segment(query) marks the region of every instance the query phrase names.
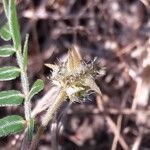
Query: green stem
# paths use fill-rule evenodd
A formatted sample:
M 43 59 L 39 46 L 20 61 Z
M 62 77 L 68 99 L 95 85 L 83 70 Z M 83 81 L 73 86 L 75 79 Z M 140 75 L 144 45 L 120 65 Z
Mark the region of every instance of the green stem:
M 23 57 L 20 51 L 16 51 L 16 55 L 18 64 L 21 70 L 21 80 L 22 88 L 25 98 L 24 104 L 25 116 L 26 120 L 30 120 L 31 118 L 31 104 L 29 100 L 28 101 L 29 89 L 29 83 L 27 75 L 27 73 L 24 68 L 23 59 Z

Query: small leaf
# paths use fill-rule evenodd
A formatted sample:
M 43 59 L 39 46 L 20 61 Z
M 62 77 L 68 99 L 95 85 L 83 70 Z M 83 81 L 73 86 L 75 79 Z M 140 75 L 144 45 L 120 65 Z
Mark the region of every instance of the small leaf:
M 17 133 L 22 131 L 23 129 L 24 131 L 25 125 L 25 120 L 20 116 L 16 115 L 12 115 L 10 116 L 5 117 L 1 119 L 0 120 L 0 137 L 6 136 L 8 135 Z
M 17 14 L 15 4 L 15 0 L 9 0 L 8 3 L 8 12 L 9 12 L 7 17 L 11 34 L 14 46 L 15 49 L 21 51 L 21 40 L 20 33 L 19 29 L 20 31 L 19 24 L 17 18 Z
M 0 106 L 13 106 L 20 105 L 23 101 L 23 94 L 22 96 L 21 92 L 14 90 L 7 90 L 9 91 L 4 91 L 0 92 Z
M 24 46 L 23 49 L 23 58 L 24 68 L 26 71 L 28 59 L 28 46 L 29 34 L 26 35 Z
M 28 136 L 27 136 L 29 141 L 31 141 L 33 136 L 34 126 L 34 119 L 32 117 L 29 122 L 28 128 L 27 131 Z
M 33 85 L 29 93 L 29 100 L 35 95 L 41 91 L 44 87 L 44 85 L 43 80 L 38 79 Z
M 0 30 L 0 36 L 3 40 L 8 41 L 11 39 L 11 32 L 10 34 L 8 23 L 7 23 L 1 27 Z
M 14 79 L 18 77 L 20 73 L 20 69 L 16 67 L 10 66 L 6 67 L 0 68 L 0 81 L 6 81 Z
M 27 149 L 29 149 L 32 139 L 33 135 L 34 127 L 34 119 L 32 118 L 31 117 L 29 121 L 28 119 L 28 122 L 27 127 L 24 133 L 24 136 L 22 144 L 22 148 L 26 150 Z
M 7 57 L 12 55 L 13 53 L 14 55 L 15 49 L 9 45 L 7 45 L 5 46 L 0 47 L 0 57 Z

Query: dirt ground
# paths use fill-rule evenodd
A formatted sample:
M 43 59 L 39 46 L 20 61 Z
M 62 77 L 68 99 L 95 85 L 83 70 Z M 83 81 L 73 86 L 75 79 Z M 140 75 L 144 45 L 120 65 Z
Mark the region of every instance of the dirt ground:
M 54 101 L 57 94 L 57 89 L 52 86 L 48 78 L 52 73 L 43 63 L 57 63 L 59 59 L 66 58 L 67 50 L 74 45 L 77 47 L 85 61 L 88 62 L 97 57 L 99 64 L 102 68 L 100 71 L 101 74 L 95 80 L 102 93 L 102 97 L 93 94 L 87 95 L 85 102 L 69 104 L 68 99 L 58 111 L 53 120 L 44 133 L 37 149 L 40 150 L 150 150 L 150 0 L 37 0 L 17 0 L 18 15 L 21 29 L 22 42 L 24 40 L 26 33 L 30 33 L 29 48 L 29 57 L 28 70 L 29 80 L 31 84 L 38 78 L 44 79 L 45 89 L 38 95 L 34 97 L 33 104 L 33 112 L 36 116 L 38 126 L 41 120 L 41 116 L 45 113 L 44 109 Z M 6 150 L 19 149 L 23 137 L 23 133 L 14 136 L 6 137 L 0 139 L 0 150 Z M 19 114 L 23 116 L 23 106 L 19 107 L 0 108 L 0 119 L 8 114 Z M 13 89 L 20 89 L 20 80 L 18 77 L 16 80 L 7 82 L 0 82 L 0 90 Z M 0 58 L 0 66 L 12 64 L 16 65 L 15 57 L 5 59 Z M 2 6 L 0 6 L 0 18 L 4 18 L 2 10 Z M 0 38 L 0 45 L 5 44 Z M 5 19 L 1 19 L 0 24 L 2 24 Z M 46 94 L 47 98 L 43 98 Z

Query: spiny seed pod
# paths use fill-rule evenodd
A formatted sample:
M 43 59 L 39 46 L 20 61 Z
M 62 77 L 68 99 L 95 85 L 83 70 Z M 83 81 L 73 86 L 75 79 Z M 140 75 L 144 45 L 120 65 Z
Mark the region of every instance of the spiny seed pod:
M 84 97 L 88 90 L 92 90 L 99 94 L 101 94 L 99 87 L 96 84 L 94 80 L 94 79 L 98 72 L 95 67 L 94 65 L 94 61 L 88 64 L 84 62 L 76 48 L 72 48 L 72 49 L 68 51 L 68 58 L 66 62 L 61 63 L 57 65 L 49 64 L 45 64 L 45 65 L 53 70 L 52 77 L 51 75 L 51 80 L 53 84 L 60 87 L 62 91 L 63 91 L 66 93 L 66 97 L 70 97 L 69 98 L 72 102 L 79 101 L 80 97 Z

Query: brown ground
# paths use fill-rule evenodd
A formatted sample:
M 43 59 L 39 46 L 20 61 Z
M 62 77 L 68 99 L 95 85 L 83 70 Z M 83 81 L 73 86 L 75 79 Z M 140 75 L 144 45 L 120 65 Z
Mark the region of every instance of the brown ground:
M 50 92 L 50 101 L 56 90 L 52 88 L 47 76 L 51 74 L 48 68 L 44 67 L 44 63 L 53 63 L 58 61 L 57 58 L 62 58 L 66 55 L 67 49 L 72 47 L 72 45 L 76 45 L 85 61 L 89 61 L 96 57 L 100 60 L 100 64 L 105 67 L 102 75 L 95 80 L 103 93 L 101 98 L 93 94 L 88 97 L 86 102 L 77 104 L 68 105 L 68 101 L 61 107 L 51 124 L 43 135 L 39 144 L 38 150 L 53 150 L 57 149 L 64 150 L 120 150 L 124 149 L 141 150 L 146 150 L 150 149 L 150 85 L 150 5 L 149 0 L 48 0 L 34 0 L 30 1 L 26 0 L 18 0 L 18 14 L 21 27 L 22 39 L 24 39 L 26 33 L 30 33 L 29 52 L 29 79 L 31 84 L 38 78 L 44 79 L 45 85 L 45 90 L 33 99 L 33 108 L 35 112 L 38 110 L 37 106 L 44 95 Z M 22 137 L 17 135 L 0 139 L 0 150 L 19 149 Z M 8 108 L 0 108 L 0 118 L 9 114 L 18 114 L 23 115 L 23 107 L 19 108 L 10 107 Z M 1 82 L 0 85 L 1 90 L 12 89 L 20 89 L 20 80 L 18 79 L 10 82 Z M 0 65 L 10 64 L 15 63 L 15 57 L 0 60 Z M 37 114 L 39 125 L 42 113 Z M 0 46 L 4 43 L 0 38 Z

